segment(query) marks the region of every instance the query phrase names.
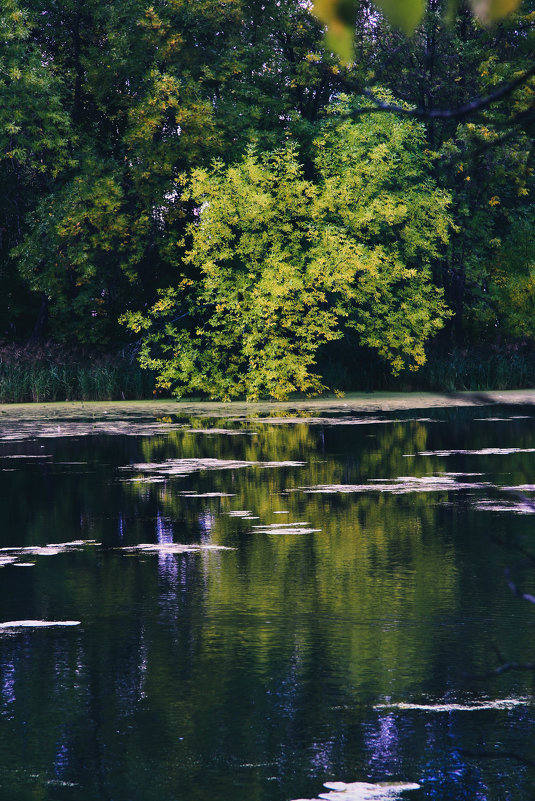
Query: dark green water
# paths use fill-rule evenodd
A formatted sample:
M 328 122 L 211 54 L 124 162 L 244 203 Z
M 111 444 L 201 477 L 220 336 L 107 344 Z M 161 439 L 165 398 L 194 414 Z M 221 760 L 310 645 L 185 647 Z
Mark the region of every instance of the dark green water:
M 52 424 L 0 419 L 0 621 L 80 622 L 78 626 L 0 626 L 0 799 L 10 801 L 284 801 L 318 798 L 325 780 L 418 782 L 421 787 L 406 799 L 534 799 L 535 721 L 533 671 L 511 670 L 477 679 L 505 662 L 535 662 L 535 605 L 516 597 L 506 583 L 505 568 L 521 592 L 535 593 L 535 516 L 527 500 L 535 493 L 535 410 L 495 407 L 376 414 L 287 412 L 288 417 L 209 416 L 171 417 L 157 425 L 149 411 L 129 412 L 128 423 L 56 419 Z M 170 543 L 203 547 L 174 553 Z M 160 544 L 154 552 L 133 547 Z

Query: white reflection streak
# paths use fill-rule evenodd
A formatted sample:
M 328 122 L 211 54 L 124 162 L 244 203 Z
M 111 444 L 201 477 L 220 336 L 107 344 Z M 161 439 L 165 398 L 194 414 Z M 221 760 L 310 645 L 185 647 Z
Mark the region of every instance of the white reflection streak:
M 139 675 L 138 694 L 138 701 L 144 699 L 146 696 L 145 690 L 147 669 L 147 648 L 145 634 L 145 627 L 142 625 L 140 633 L 139 659 L 138 670 Z
M 201 532 L 200 538 L 201 544 L 208 544 L 211 540 L 211 534 L 215 521 L 215 515 L 208 509 L 207 509 L 199 515 L 198 521 Z
M 398 756 L 399 738 L 395 718 L 393 714 L 388 714 L 380 718 L 378 730 L 368 734 L 365 738 L 366 744 L 371 753 L 370 758 L 370 762 L 379 762 L 383 770 L 388 770 L 397 762 Z
M 62 742 L 59 746 L 54 763 L 54 773 L 59 779 L 63 776 L 68 765 L 69 759 L 69 749 L 66 743 Z
M 13 662 L 8 662 L 3 664 L 3 671 L 1 687 L 2 700 L 4 705 L 6 706 L 15 702 L 16 698 L 15 691 L 15 666 Z
M 160 577 L 173 585 L 176 584 L 178 575 L 177 560 L 173 554 L 158 552 L 158 572 Z M 158 544 L 173 544 L 173 532 L 172 523 L 164 518 L 162 514 L 158 510 L 156 521 L 156 536 Z

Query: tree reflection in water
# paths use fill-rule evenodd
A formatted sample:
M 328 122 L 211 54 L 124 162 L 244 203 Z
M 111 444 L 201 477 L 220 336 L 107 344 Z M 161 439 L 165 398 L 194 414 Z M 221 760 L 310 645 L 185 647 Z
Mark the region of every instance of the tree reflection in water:
M 74 799 L 78 801 L 168 801 L 188 797 L 202 801 L 276 801 L 316 796 L 324 780 L 417 781 L 423 786 L 413 797 L 525 801 L 534 776 L 529 766 L 463 756 L 462 751 L 522 750 L 533 739 L 534 719 L 529 704 L 462 712 L 454 705 L 477 706 L 477 700 L 532 698 L 529 677 L 516 672 L 490 678 L 483 688 L 470 685 L 462 674 L 487 670 L 495 642 L 512 659 L 533 660 L 535 645 L 524 637 L 534 610 L 521 607 L 502 579 L 503 554 L 490 543 L 488 532 L 529 544 L 532 523 L 510 506 L 488 509 L 496 487 L 533 483 L 535 432 L 532 418 L 476 426 L 473 410 L 439 411 L 426 420 L 406 419 L 341 425 L 279 417 L 278 422 L 217 419 L 181 420 L 156 437 L 96 436 L 47 439 L 48 459 L 9 459 L 14 471 L 1 474 L 6 518 L 0 540 L 16 561 L 1 568 L 0 599 L 3 620 L 81 621 L 81 627 L 0 631 L 0 784 L 3 796 L 18 801 Z M 242 461 L 254 464 L 234 469 L 197 469 L 181 476 L 140 475 L 128 465 L 164 463 L 168 459 Z M 431 492 L 379 492 L 379 485 L 406 476 L 427 480 L 448 473 L 448 481 Z M 126 550 L 141 544 L 223 546 L 229 550 L 174 553 Z M 42 442 L 3 442 L 4 455 L 36 456 Z M 369 484 L 369 492 L 308 493 L 300 487 Z M 519 586 L 530 588 L 530 571 L 520 563 L 514 569 Z M 42 546 L 90 540 L 103 544 L 50 549 L 48 556 Z M 30 545 L 34 550 L 32 570 L 15 567 Z M 521 441 L 523 452 L 470 454 L 459 451 L 516 448 Z M 446 702 L 453 706 L 447 711 L 421 709 Z M 221 433 L 242 428 L 247 437 Z M 259 467 L 268 462 L 287 463 L 276 468 Z M 198 433 L 203 426 L 219 433 Z

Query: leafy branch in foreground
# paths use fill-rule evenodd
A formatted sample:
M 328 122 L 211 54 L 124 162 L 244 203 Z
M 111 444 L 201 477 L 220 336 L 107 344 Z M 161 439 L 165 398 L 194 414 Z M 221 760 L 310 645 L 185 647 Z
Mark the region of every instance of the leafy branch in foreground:
M 345 61 L 351 61 L 353 57 L 353 41 L 355 22 L 361 0 L 313 0 L 313 10 L 318 19 L 327 26 L 327 42 Z M 375 0 L 375 4 L 393 26 L 398 28 L 411 35 L 422 20 L 426 7 L 426 0 Z M 502 19 L 519 7 L 521 0 L 471 0 L 470 4 L 473 12 L 480 22 L 486 25 L 494 23 Z M 459 4 L 459 0 L 448 0 L 446 18 L 454 18 Z

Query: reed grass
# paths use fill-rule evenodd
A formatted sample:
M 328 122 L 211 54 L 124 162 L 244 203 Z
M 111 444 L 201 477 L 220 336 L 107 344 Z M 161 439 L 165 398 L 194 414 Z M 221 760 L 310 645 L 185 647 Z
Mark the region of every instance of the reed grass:
M 0 403 L 79 401 L 141 400 L 154 398 L 156 394 L 154 375 L 149 371 L 141 369 L 133 357 L 122 352 L 114 354 L 103 354 L 51 344 L 39 348 L 19 347 L 12 345 L 0 346 Z M 386 365 L 362 352 L 354 361 L 333 359 L 320 365 L 327 385 L 334 389 L 345 391 L 430 391 L 438 392 L 482 391 L 535 388 L 535 352 L 525 346 L 482 351 L 454 349 L 447 352 L 431 353 L 426 364 L 417 372 L 406 372 L 396 377 L 391 376 Z
M 416 372 L 406 371 L 398 376 L 391 376 L 386 365 L 368 352 L 356 353 L 353 361 L 342 359 L 321 364 L 325 383 L 335 389 L 346 391 L 431 391 L 438 392 L 473 391 L 492 391 L 535 388 L 535 352 L 528 347 L 513 346 L 500 349 L 494 348 L 486 350 L 472 349 L 452 349 L 446 352 L 431 352 L 425 365 Z
M 49 402 L 73 400 L 87 401 L 136 400 L 151 398 L 155 396 L 155 384 L 153 375 L 148 371 L 142 370 L 134 360 L 121 353 L 106 355 L 75 349 L 67 349 L 54 345 L 35 348 L 8 345 L 0 348 L 0 403 Z
M 431 356 L 420 372 L 415 382 L 421 388 L 438 391 L 480 391 L 526 389 L 535 387 L 535 353 L 529 349 L 517 348 L 485 352 L 474 350 L 453 350 L 446 354 Z

